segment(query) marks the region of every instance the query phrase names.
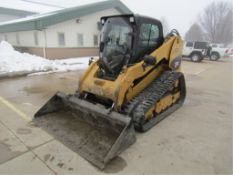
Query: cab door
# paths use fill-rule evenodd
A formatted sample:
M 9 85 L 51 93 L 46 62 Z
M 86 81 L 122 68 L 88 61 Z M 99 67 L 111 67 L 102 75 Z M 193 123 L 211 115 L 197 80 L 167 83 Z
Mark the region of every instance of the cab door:
M 149 18 L 143 17 L 137 17 L 137 27 L 136 25 L 137 30 L 137 34 L 135 38 L 135 43 L 133 58 L 131 59 L 131 63 L 135 63 L 141 61 L 145 55 L 149 55 L 150 54 L 159 47 L 160 47 L 164 40 L 163 35 L 163 31 L 161 22 L 157 20 Z

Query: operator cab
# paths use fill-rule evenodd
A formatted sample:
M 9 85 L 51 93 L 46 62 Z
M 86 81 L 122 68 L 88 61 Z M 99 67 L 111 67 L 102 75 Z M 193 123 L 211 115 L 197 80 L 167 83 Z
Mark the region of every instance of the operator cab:
M 147 17 L 136 15 L 130 14 L 132 15 L 123 15 L 103 17 L 101 19 L 102 26 L 100 48 L 100 55 L 99 63 L 101 70 L 101 77 L 107 77 L 110 79 L 115 79 L 119 74 L 124 66 L 130 66 L 136 63 L 141 61 L 145 55 L 148 55 L 156 49 L 161 46 L 164 40 L 163 35 L 163 31 L 161 22 L 157 20 Z

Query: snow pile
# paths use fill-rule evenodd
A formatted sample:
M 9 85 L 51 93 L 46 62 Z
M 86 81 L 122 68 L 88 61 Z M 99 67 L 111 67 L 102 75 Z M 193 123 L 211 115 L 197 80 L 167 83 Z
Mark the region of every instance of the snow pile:
M 64 72 L 68 71 L 84 69 L 88 67 L 89 58 L 85 57 L 79 58 L 74 58 L 59 60 L 50 60 L 37 56 L 26 53 L 21 53 L 15 50 L 14 49 L 10 44 L 4 41 L 3 40 L 0 44 L 0 77 L 5 75 L 9 75 L 14 74 L 14 75 L 27 74 L 41 72 Z

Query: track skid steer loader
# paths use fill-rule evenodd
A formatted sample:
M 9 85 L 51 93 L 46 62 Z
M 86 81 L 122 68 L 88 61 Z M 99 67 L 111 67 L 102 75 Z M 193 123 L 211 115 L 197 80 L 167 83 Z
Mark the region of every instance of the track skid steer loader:
M 186 93 L 184 76 L 181 71 L 181 59 L 183 42 L 176 30 L 173 30 L 164 38 L 161 22 L 152 18 L 130 14 L 130 15 L 109 16 L 101 18 L 102 27 L 99 59 L 91 63 L 80 82 L 78 90 L 73 94 L 69 95 L 59 92 L 52 97 L 35 115 L 35 122 L 71 149 L 76 152 L 96 166 L 103 169 L 107 163 L 135 142 L 135 131 L 144 132 L 148 130 L 182 105 L 184 101 Z

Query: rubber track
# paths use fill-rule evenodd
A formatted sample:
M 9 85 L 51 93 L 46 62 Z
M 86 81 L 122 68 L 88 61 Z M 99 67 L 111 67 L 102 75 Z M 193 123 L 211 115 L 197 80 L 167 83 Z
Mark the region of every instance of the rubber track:
M 133 118 L 134 125 L 136 129 L 140 131 L 142 126 L 145 121 L 144 120 L 144 114 L 152 107 L 161 99 L 163 98 L 165 94 L 169 91 L 177 79 L 184 75 L 183 74 L 179 72 L 178 72 L 167 71 L 163 73 L 156 79 L 146 88 L 135 97 L 129 102 L 127 104 L 124 109 L 124 112 L 129 115 Z

